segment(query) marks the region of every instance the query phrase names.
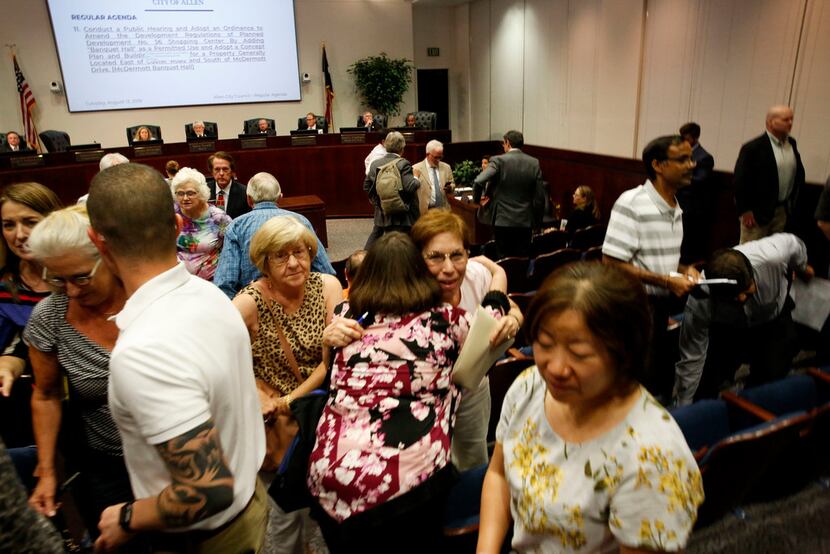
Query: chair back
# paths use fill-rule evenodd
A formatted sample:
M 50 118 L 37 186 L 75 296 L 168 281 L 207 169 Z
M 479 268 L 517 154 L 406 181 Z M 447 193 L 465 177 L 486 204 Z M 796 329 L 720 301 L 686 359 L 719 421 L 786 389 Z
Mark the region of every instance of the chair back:
M 544 233 L 535 235 L 531 238 L 531 256 L 536 257 L 542 254 L 547 254 L 567 247 L 570 236 L 564 231 L 556 229 Z
M 518 292 L 516 293 L 509 293 L 508 297 L 515 302 L 523 314 L 526 314 L 529 306 L 536 292 Z
M 528 289 L 528 280 L 529 258 L 525 257 L 509 257 L 498 260 L 496 263 L 505 271 L 507 276 L 508 292 L 526 292 Z
M 408 113 L 407 117 L 410 115 L 415 115 L 415 127 L 431 130 L 436 129 L 437 121 L 437 113 L 429 111 L 417 111 Z
M 323 129 L 324 133 L 328 133 L 328 129 L 327 122 L 325 116 L 316 115 L 316 127 L 319 129 Z M 298 118 L 297 130 L 302 130 L 306 129 L 306 120 L 305 116 Z
M 489 378 L 491 401 L 491 407 L 487 438 L 488 444 L 495 442 L 495 432 L 501 415 L 501 411 L 505 395 L 516 378 L 525 370 L 534 364 L 533 358 L 514 358 L 510 357 L 499 361 L 495 363 L 488 373 Z
M 131 145 L 134 143 L 133 138 L 138 129 L 142 127 L 147 127 L 149 130 L 153 139 L 160 140 L 162 139 L 161 130 L 160 126 L 155 125 L 143 124 L 139 124 L 141 125 L 136 125 L 126 128 L 126 132 L 128 140 L 128 144 Z
M 276 131 L 275 120 L 270 118 L 258 117 L 259 118 L 248 119 L 243 122 L 243 134 L 255 134 L 259 133 L 258 123 L 261 119 L 265 119 L 269 123 L 269 128 L 273 130 L 276 135 Z
M 70 138 L 67 132 L 52 130 L 49 130 L 39 133 L 40 139 L 46 148 L 48 152 L 52 153 L 55 152 L 64 152 L 71 144 Z
M 554 252 L 536 257 L 533 263 L 533 269 L 529 279 L 530 290 L 538 290 L 548 275 L 560 267 L 579 260 L 581 255 L 579 251 L 571 248 L 564 248 Z
M 700 463 L 704 486 L 705 500 L 698 512 L 697 528 L 709 525 L 750 498 L 754 492 L 768 487 L 777 480 L 781 480 L 784 476 L 774 473 L 779 461 L 797 447 L 802 432 L 809 423 L 810 417 L 804 413 L 790 416 L 763 423 L 727 437 L 713 446 Z
M 349 258 L 348 257 L 341 260 L 330 261 L 336 273 L 336 276 L 340 282 L 341 286 L 345 289 L 349 286 L 345 277 L 345 269 L 347 262 Z
M 603 256 L 602 251 L 602 246 L 594 246 L 585 250 L 582 255 L 582 259 L 585 261 L 601 261 Z
M 218 138 L 218 124 L 215 122 L 203 121 L 205 127 L 204 132 L 204 136 L 211 138 Z M 187 138 L 194 137 L 195 135 L 192 122 L 185 125 L 185 134 Z
M 730 423 L 727 405 L 722 399 L 704 399 L 687 406 L 670 409 L 670 414 L 679 426 L 690 449 L 696 456 L 726 437 L 730 434 Z
M 808 375 L 793 375 L 783 379 L 739 391 L 738 396 L 745 399 L 777 416 L 781 416 L 798 411 L 808 411 L 818 406 L 817 388 L 814 379 Z
M 606 229 L 605 225 L 600 224 L 596 224 L 574 231 L 569 246 L 578 250 L 586 250 L 592 247 L 603 245 Z

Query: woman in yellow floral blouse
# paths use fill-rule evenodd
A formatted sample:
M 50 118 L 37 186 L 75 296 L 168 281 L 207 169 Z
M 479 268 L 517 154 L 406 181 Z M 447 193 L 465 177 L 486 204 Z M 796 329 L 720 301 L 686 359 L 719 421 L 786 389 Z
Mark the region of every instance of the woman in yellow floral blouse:
M 512 518 L 514 532 L 512 546 L 518 552 L 603 552 L 676 551 L 683 548 L 692 530 L 703 495 L 700 472 L 677 424 L 637 381 L 644 365 L 650 333 L 648 302 L 640 284 L 615 267 L 594 263 L 577 263 L 557 271 L 536 294 L 527 314 L 525 329 L 532 342 L 536 366 L 524 372 L 506 394 L 496 435 L 497 443 L 484 481 L 478 553 L 498 552 Z

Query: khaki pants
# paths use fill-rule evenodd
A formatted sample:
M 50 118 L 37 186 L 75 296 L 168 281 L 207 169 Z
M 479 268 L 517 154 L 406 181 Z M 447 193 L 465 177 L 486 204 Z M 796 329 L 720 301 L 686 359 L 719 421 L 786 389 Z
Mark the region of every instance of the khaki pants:
M 741 222 L 740 227 L 740 244 L 751 241 L 760 239 L 785 230 L 787 219 L 786 207 L 783 205 L 776 207 L 772 220 L 765 225 L 756 225 L 751 228 L 747 228 Z
M 460 472 L 488 463 L 487 438 L 491 408 L 491 403 L 489 379 L 485 378 L 476 391 L 465 391 L 457 411 L 455 424 L 453 431 L 451 450 L 452 461 L 457 470 Z
M 250 503 L 231 522 L 220 531 L 213 534 L 209 531 L 198 531 L 179 533 L 159 533 L 151 538 L 152 552 L 159 554 L 185 553 L 190 554 L 211 554 L 215 553 L 240 554 L 256 554 L 260 552 L 263 543 L 267 518 L 267 492 L 261 481 L 257 479 L 256 489 Z

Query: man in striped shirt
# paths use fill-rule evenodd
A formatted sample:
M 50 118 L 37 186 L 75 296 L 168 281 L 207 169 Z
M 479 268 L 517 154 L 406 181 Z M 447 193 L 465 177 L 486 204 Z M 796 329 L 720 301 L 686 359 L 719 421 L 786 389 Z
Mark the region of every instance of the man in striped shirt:
M 682 213 L 676 199 L 676 191 L 690 184 L 695 164 L 692 158 L 690 145 L 679 135 L 659 137 L 650 142 L 643 151 L 643 159 L 649 179 L 643 184 L 620 195 L 612 209 L 603 246 L 603 262 L 615 263 L 638 278 L 644 285 L 651 303 L 653 318 L 653 333 L 651 362 L 642 383 L 656 396 L 666 400 L 670 398 L 674 377 L 671 353 L 666 340 L 668 315 L 680 311 L 681 305 L 673 310 L 674 298 L 683 298 L 694 286 L 700 275 L 694 268 L 680 265 L 680 249 L 683 238 Z

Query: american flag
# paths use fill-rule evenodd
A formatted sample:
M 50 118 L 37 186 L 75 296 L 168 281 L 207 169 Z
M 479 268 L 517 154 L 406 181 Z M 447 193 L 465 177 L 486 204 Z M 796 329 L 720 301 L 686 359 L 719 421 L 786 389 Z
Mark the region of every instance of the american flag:
M 32 92 L 19 66 L 15 55 L 13 55 L 13 62 L 20 102 L 21 114 L 24 126 L 25 141 L 34 149 L 39 150 L 38 139 L 36 128 L 32 115 L 32 110 L 36 107 L 36 102 Z
M 325 44 L 322 44 L 322 66 L 325 88 L 325 99 L 326 103 L 325 108 L 325 115 L 327 123 L 330 129 L 334 129 L 333 112 L 333 107 L 334 93 L 332 80 L 329 71 L 329 66 L 326 53 Z

